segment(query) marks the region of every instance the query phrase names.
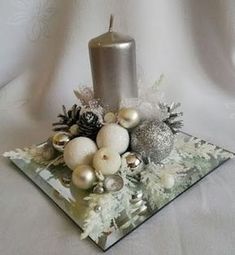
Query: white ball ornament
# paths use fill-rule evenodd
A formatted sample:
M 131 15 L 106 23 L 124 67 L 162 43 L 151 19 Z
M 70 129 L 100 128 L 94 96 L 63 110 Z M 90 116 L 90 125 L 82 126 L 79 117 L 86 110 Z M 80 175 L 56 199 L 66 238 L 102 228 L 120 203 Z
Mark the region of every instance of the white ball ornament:
M 70 169 L 74 170 L 77 166 L 82 164 L 89 165 L 93 162 L 92 161 L 94 155 L 97 150 L 97 147 L 94 141 L 86 137 L 78 137 L 73 139 L 65 146 L 64 153 L 64 160 L 66 164 Z
M 72 174 L 72 181 L 75 186 L 81 189 L 85 189 L 84 190 L 91 188 L 96 180 L 96 177 L 94 169 L 88 165 L 78 165 L 75 169 Z
M 99 171 L 104 175 L 111 175 L 117 172 L 119 169 L 121 165 L 121 158 L 118 152 L 117 152 L 111 148 L 106 147 L 99 149 L 95 154 L 93 160 L 93 166 L 95 169 L 95 170 Z
M 129 145 L 129 142 L 130 140 L 128 131 L 124 128 L 117 124 L 109 124 L 104 126 L 103 126 L 98 133 L 96 140 L 97 144 L 99 148 L 106 147 L 108 147 L 121 154 L 125 152 L 127 149 Z
M 161 182 L 161 184 L 165 187 L 163 188 L 170 189 L 174 186 L 175 182 L 174 176 L 170 174 L 166 173 L 163 173 L 160 178 Z

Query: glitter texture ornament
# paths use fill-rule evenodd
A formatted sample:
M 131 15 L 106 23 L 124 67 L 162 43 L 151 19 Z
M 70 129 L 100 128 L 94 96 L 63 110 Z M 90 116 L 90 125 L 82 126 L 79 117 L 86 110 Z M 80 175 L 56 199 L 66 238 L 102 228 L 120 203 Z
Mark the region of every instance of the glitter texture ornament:
M 132 131 L 131 136 L 131 147 L 133 151 L 140 153 L 143 157 L 148 158 L 155 163 L 159 163 L 160 162 L 169 155 L 173 148 L 174 142 L 174 136 L 170 128 L 163 122 L 158 121 L 154 120 L 149 121 L 145 121 Z

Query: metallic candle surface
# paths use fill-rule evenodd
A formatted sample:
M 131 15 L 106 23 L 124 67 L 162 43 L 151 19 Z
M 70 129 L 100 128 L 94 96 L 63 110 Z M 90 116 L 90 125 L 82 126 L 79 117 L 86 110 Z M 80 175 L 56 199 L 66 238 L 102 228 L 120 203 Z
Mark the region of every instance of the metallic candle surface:
M 110 107 L 110 110 L 117 110 L 120 102 L 122 98 L 134 98 L 138 97 L 138 92 L 136 74 L 136 63 L 135 42 L 133 38 L 112 31 L 113 18 L 111 15 L 110 22 L 109 31 L 89 41 L 89 51 L 92 74 L 94 91 L 95 98 L 100 99 L 104 105 Z

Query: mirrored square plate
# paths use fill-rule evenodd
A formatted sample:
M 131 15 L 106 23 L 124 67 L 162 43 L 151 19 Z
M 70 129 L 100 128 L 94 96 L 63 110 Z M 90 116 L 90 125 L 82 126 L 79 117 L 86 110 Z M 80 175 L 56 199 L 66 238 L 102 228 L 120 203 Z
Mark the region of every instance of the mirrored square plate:
M 121 228 L 128 220 L 124 218 L 116 221 L 117 227 L 108 233 L 104 233 L 102 237 L 97 241 L 93 240 L 104 252 L 116 243 L 172 201 L 181 194 L 225 162 L 230 159 L 231 153 L 216 146 L 210 144 L 184 133 L 180 133 L 177 137 L 175 143 L 178 150 L 173 150 L 170 156 L 172 161 L 178 161 L 178 167 L 181 163 L 184 167 L 184 174 L 171 192 L 173 193 L 163 202 L 162 202 L 154 209 L 149 206 L 147 200 L 147 209 L 145 213 L 136 218 L 133 216 L 135 218 L 129 226 L 125 228 Z M 66 167 L 56 166 L 52 166 L 47 169 L 44 166 L 32 161 L 29 162 L 22 159 L 12 159 L 12 162 L 25 174 L 49 197 L 77 224 L 79 228 L 83 228 L 85 214 L 87 209 L 86 201 L 82 199 L 88 195 L 87 191 L 82 191 L 65 182 L 67 176 L 71 175 L 71 171 Z M 207 147 L 207 154 L 203 151 Z M 194 142 L 193 147 L 190 141 Z M 186 171 L 185 166 L 188 166 Z

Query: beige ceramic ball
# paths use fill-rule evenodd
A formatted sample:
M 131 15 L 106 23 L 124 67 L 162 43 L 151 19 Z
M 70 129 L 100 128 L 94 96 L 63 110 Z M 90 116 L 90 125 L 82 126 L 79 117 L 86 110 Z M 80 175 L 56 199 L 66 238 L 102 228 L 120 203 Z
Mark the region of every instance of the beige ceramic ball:
M 129 145 L 129 142 L 130 140 L 128 131 L 124 128 L 117 124 L 110 124 L 103 126 L 98 133 L 96 140 L 98 148 L 107 147 L 113 149 L 113 150 L 118 152 L 120 154 L 124 153 L 127 149 Z
M 97 147 L 94 141 L 86 137 L 77 137 L 72 140 L 65 146 L 64 153 L 64 160 L 66 164 L 70 169 L 74 170 L 77 166 L 82 164 L 89 165 L 93 162 L 92 161 L 94 155 L 97 150 Z

